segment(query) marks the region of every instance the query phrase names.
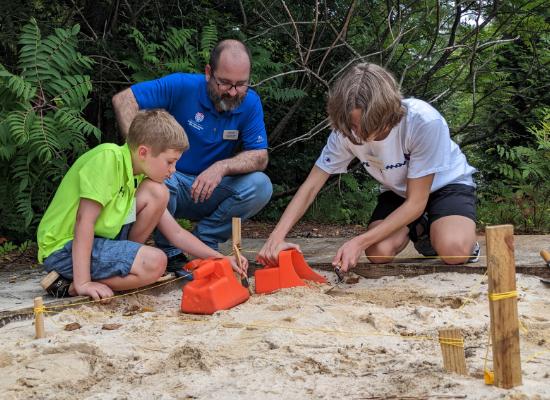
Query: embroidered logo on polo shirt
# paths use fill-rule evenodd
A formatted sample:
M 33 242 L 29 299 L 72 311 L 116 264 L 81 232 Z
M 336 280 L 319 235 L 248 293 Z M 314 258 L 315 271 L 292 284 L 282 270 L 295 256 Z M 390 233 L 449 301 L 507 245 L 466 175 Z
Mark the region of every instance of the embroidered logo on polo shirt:
M 257 143 L 262 143 L 264 140 L 262 136 L 260 135 L 259 135 L 256 140 Z
M 205 117 L 203 113 L 199 111 L 194 115 L 194 119 L 188 119 L 187 124 L 191 127 L 195 129 L 200 131 L 204 129 L 202 125 L 200 123 L 204 121 Z

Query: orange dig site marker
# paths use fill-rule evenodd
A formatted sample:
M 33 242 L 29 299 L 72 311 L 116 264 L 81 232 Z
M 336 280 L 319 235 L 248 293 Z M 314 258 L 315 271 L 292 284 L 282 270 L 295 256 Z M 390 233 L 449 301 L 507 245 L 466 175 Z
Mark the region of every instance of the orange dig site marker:
M 320 283 L 327 283 L 326 279 L 312 270 L 309 266 L 300 252 L 296 250 L 286 250 L 279 253 L 279 266 L 271 268 L 267 267 L 255 271 L 255 285 L 256 293 L 269 293 L 280 289 L 301 286 L 307 286 L 303 279 L 314 281 Z
M 207 259 L 199 261 L 194 260 L 186 265 L 185 269 L 193 271 L 193 281 L 189 282 L 183 287 L 183 291 L 181 305 L 181 310 L 186 313 L 201 314 L 212 314 L 217 311 L 222 310 L 226 310 L 246 301 L 250 296 L 249 291 L 238 282 L 234 274 L 229 261 L 226 259 Z

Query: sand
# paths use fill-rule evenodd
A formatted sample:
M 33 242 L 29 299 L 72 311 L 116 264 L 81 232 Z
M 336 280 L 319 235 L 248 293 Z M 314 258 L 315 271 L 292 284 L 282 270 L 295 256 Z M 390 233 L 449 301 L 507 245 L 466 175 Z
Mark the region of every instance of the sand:
M 550 289 L 542 285 L 536 277 L 518 275 L 520 320 L 525 328 L 521 333 L 523 385 L 508 391 L 483 383 L 483 359 L 488 338 L 489 312 L 486 298 L 487 286 L 480 275 L 445 273 L 410 278 L 388 277 L 375 280 L 360 279 L 356 284 L 345 284 L 325 295 L 326 285 L 288 289 L 269 295 L 255 295 L 238 307 L 209 316 L 182 314 L 179 310 L 181 290 L 174 290 L 161 294 L 144 293 L 118 299 L 108 305 L 93 304 L 68 309 L 58 314 L 46 314 L 46 338 L 35 340 L 32 321 L 13 322 L 0 329 L 0 398 L 5 399 L 330 399 L 400 398 L 537 399 L 550 399 Z M 463 328 L 469 377 L 448 373 L 443 370 L 440 346 L 436 338 L 438 329 L 451 326 Z M 81 328 L 66 332 L 65 326 L 77 322 Z M 114 330 L 101 329 L 109 323 Z

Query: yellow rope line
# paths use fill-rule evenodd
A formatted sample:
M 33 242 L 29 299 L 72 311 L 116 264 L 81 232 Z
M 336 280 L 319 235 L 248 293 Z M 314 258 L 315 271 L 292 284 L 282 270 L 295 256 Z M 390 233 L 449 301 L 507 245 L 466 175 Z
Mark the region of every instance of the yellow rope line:
M 442 344 L 454 346 L 463 348 L 464 346 L 464 340 L 462 339 L 450 338 L 446 338 L 440 337 L 438 341 Z
M 221 325 L 225 328 L 257 328 L 278 329 L 282 329 L 296 332 L 305 333 L 317 332 L 351 336 L 372 337 L 397 337 L 406 340 L 425 340 L 432 341 L 436 339 L 428 336 L 408 335 L 388 334 L 368 332 L 353 331 L 337 330 L 325 328 L 311 327 L 301 327 L 277 325 L 266 323 L 250 323 L 246 324 L 240 323 L 224 323 Z
M 396 259 L 430 259 L 453 258 L 459 258 L 472 257 L 471 253 L 470 255 L 458 255 L 448 256 L 444 255 L 430 256 L 402 256 L 394 255 L 396 256 L 373 255 L 368 255 L 370 256 L 363 255 L 360 257 L 376 258 L 386 258 L 390 257 Z M 241 250 L 241 253 L 250 253 L 257 254 L 260 250 Z M 481 258 L 485 258 L 485 255 L 479 255 L 475 257 Z M 310 255 L 304 254 L 305 257 L 308 257 Z M 318 255 L 317 253 L 313 255 Z
M 517 297 L 518 295 L 517 289 L 513 291 L 498 293 L 492 293 L 488 294 L 488 296 L 489 300 L 493 301 L 497 301 L 505 299 Z
M 46 311 L 46 309 L 44 305 L 38 307 L 34 307 L 33 312 L 34 310 L 34 314 L 38 314 L 45 313 Z
M 89 304 L 105 302 L 117 298 L 125 297 L 150 290 L 173 283 L 179 280 L 186 278 L 189 275 L 185 276 L 178 277 L 156 285 L 117 295 L 116 295 L 98 300 L 90 300 L 79 302 L 67 304 L 50 306 L 44 308 L 46 310 L 60 308 L 66 308 L 79 306 Z M 47 310 L 43 312 L 48 312 Z

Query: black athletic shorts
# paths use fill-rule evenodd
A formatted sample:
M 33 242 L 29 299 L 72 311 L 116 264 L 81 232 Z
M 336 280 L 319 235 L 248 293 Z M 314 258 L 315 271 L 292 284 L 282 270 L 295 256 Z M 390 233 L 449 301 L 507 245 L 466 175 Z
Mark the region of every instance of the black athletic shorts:
M 476 189 L 472 186 L 461 184 L 450 184 L 430 194 L 425 211 L 428 218 L 428 229 L 431 224 L 439 218 L 452 215 L 459 215 L 469 218 L 475 222 L 476 220 Z M 384 219 L 396 209 L 404 203 L 405 199 L 391 191 L 387 191 L 379 194 L 377 204 L 370 219 L 369 224 L 375 221 Z M 422 216 L 408 225 L 409 232 L 413 232 L 412 226 L 415 228 Z M 411 240 L 415 240 L 415 234 L 412 238 L 410 233 Z

